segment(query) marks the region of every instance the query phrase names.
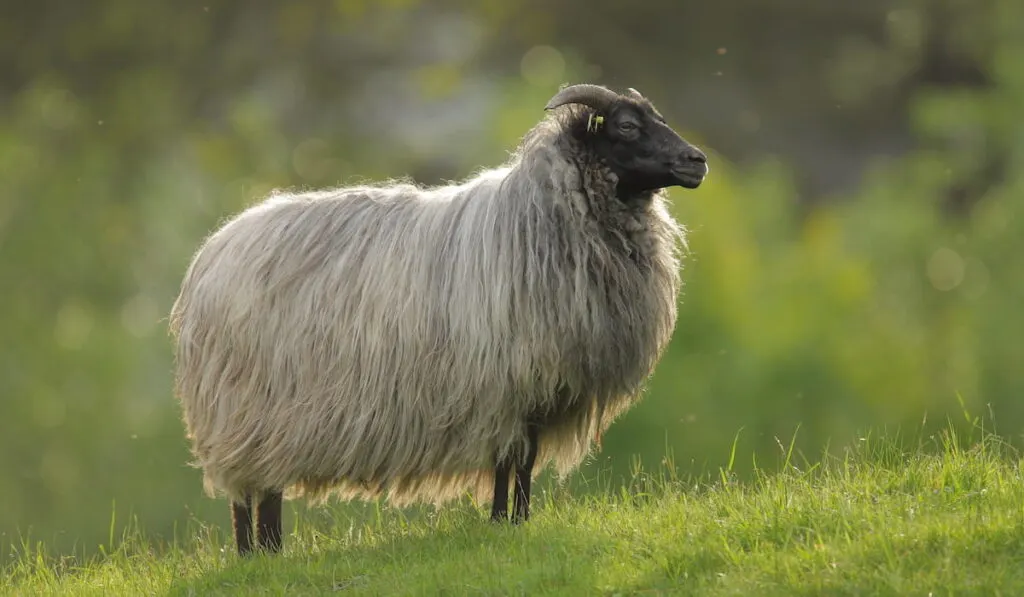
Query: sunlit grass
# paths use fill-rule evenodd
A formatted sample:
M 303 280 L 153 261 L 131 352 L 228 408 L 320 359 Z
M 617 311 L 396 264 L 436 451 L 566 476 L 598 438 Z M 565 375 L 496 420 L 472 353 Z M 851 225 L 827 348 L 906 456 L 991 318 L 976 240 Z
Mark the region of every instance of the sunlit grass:
M 482 509 L 466 504 L 437 512 L 410 514 L 370 505 L 355 519 L 332 509 L 301 517 L 286 540 L 286 550 L 280 557 L 237 559 L 223 530 L 196 524 L 171 545 L 152 547 L 139 529 L 132 529 L 112 548 L 83 565 L 46 558 L 38 548 L 23 544 L 0 580 L 0 595 L 227 595 L 231 594 L 504 595 L 696 594 L 701 595 L 1024 595 L 1024 488 L 1019 455 L 992 435 L 966 439 L 947 431 L 907 451 L 896 440 L 865 438 L 841 456 L 799 465 L 784 443 L 779 446 L 787 461 L 779 472 L 759 472 L 752 481 L 739 481 L 727 470 L 702 481 L 636 471 L 628 489 L 573 498 L 561 491 L 542 494 L 532 522 L 519 528 L 489 524 Z

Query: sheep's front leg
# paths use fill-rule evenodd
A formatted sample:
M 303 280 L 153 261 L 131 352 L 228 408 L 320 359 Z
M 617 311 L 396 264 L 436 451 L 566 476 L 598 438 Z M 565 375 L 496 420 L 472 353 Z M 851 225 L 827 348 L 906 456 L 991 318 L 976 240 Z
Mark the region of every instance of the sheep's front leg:
M 495 522 L 506 521 L 508 518 L 508 502 L 509 480 L 511 472 L 511 464 L 508 459 L 497 462 L 495 468 L 494 491 L 492 505 L 491 520 Z
M 283 494 L 279 491 L 268 491 L 262 497 L 258 505 L 256 522 L 257 538 L 260 548 L 269 553 L 278 553 L 282 547 L 282 528 Z
M 246 495 L 243 501 L 231 501 L 231 514 L 235 540 L 237 551 L 240 556 L 246 556 L 252 551 L 253 535 L 253 523 L 252 500 L 251 496 Z
M 532 473 L 538 453 L 539 428 L 536 424 L 530 423 L 527 428 L 528 445 L 524 458 L 517 464 L 515 472 L 515 489 L 514 510 L 512 519 L 513 525 L 529 520 L 529 510 L 531 495 L 531 487 Z

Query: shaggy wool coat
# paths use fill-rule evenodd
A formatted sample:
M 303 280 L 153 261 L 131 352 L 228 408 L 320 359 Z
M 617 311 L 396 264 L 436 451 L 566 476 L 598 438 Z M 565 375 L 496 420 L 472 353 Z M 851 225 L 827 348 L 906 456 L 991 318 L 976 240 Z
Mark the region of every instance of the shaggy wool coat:
M 473 491 L 482 502 L 490 499 L 495 460 L 524 447 L 527 420 L 540 425 L 537 472 L 551 463 L 562 476 L 578 466 L 599 434 L 637 399 L 667 344 L 675 324 L 683 230 L 667 211 L 661 191 L 622 201 L 615 196 L 617 179 L 572 131 L 581 112 L 565 106 L 530 130 L 508 165 L 479 173 L 458 185 L 424 188 L 402 183 L 349 187 L 319 192 L 277 193 L 239 214 L 205 240 L 188 269 L 171 314 L 171 329 L 176 339 L 176 387 L 196 464 L 203 469 L 206 492 L 236 498 L 274 488 L 317 501 L 334 494 L 344 499 L 386 496 L 393 503 L 442 502 Z

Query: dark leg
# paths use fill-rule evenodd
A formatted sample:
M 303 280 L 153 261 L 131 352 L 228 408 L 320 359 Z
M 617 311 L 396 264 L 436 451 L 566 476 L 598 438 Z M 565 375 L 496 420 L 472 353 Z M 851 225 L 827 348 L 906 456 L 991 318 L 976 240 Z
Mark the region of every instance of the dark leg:
M 512 521 L 515 525 L 529 520 L 529 507 L 530 503 L 532 471 L 538 454 L 538 441 L 539 431 L 537 425 L 530 423 L 527 428 L 527 432 L 529 445 L 522 461 L 517 464 L 515 472 L 515 487 L 514 510 Z
M 491 520 L 495 522 L 506 521 L 508 518 L 508 502 L 509 480 L 511 469 L 510 461 L 506 460 L 496 465 L 495 470 L 494 492 L 492 506 Z
M 267 491 L 262 497 L 258 505 L 256 522 L 257 536 L 260 548 L 269 553 L 278 553 L 282 547 L 282 522 L 283 496 L 281 491 Z
M 232 522 L 237 550 L 240 556 L 247 556 L 252 550 L 253 530 L 252 526 L 253 522 L 252 501 L 250 496 L 246 496 L 243 502 L 232 501 L 231 506 L 231 510 Z

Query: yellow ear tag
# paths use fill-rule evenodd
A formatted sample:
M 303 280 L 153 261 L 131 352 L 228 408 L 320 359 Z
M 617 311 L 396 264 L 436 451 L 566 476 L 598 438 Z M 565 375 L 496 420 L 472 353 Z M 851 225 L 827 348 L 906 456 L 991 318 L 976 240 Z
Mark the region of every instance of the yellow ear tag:
M 591 114 L 588 119 L 587 132 L 597 132 L 600 127 L 604 122 L 604 117 L 599 115 Z

